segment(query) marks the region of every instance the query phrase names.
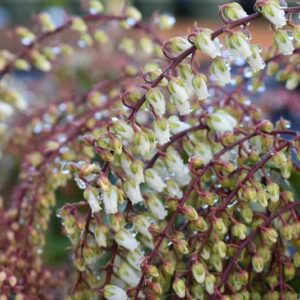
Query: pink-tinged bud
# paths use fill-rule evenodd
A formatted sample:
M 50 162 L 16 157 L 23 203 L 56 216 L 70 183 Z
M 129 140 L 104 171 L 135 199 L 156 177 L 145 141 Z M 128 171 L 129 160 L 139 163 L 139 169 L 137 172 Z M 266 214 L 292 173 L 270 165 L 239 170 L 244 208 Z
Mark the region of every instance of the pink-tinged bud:
M 264 261 L 262 257 L 258 255 L 254 255 L 252 258 L 252 264 L 254 269 L 257 273 L 261 273 L 263 271 L 264 267 Z
M 225 4 L 221 6 L 220 7 L 220 12 L 223 18 L 228 21 L 234 21 L 242 19 L 248 16 L 248 14 L 247 14 L 239 3 L 234 2 L 232 3 Z

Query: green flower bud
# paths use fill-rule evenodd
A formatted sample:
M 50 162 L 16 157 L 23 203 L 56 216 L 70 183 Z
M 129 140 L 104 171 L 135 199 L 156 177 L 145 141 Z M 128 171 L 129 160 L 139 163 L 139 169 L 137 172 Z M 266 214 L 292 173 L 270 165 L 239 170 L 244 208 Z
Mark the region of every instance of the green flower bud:
M 186 240 L 181 239 L 179 240 L 174 241 L 174 246 L 177 251 L 182 254 L 187 254 L 189 253 L 188 244 Z
M 227 246 L 226 245 L 224 242 L 219 240 L 215 244 L 214 242 L 213 249 L 214 253 L 218 254 L 221 258 L 224 258 L 226 255 Z
M 264 267 L 264 261 L 262 257 L 258 255 L 254 255 L 252 258 L 252 264 L 254 269 L 257 273 L 261 273 L 263 271 Z
M 214 293 L 215 287 L 216 277 L 212 274 L 208 274 L 205 279 L 205 286 L 206 292 L 210 295 L 212 295 Z
M 271 228 L 267 228 L 262 231 L 262 236 L 265 242 L 270 245 L 275 244 L 277 241 L 278 235 L 275 229 Z
M 225 224 L 224 225 L 224 221 L 220 218 L 219 218 L 215 219 L 215 220 L 213 224 L 213 227 L 214 231 L 218 234 L 225 234 L 227 232 L 227 228 Z
M 245 225 L 242 223 L 236 223 L 232 228 L 232 235 L 240 239 L 240 240 L 244 240 L 246 237 L 247 233 L 247 229 L 246 225 Z
M 185 280 L 183 279 L 176 278 L 173 283 L 173 289 L 178 297 L 181 298 L 185 298 L 186 294 Z
M 195 262 L 192 266 L 192 270 L 193 276 L 196 281 L 201 284 L 205 281 L 206 271 L 204 265 L 199 262 Z

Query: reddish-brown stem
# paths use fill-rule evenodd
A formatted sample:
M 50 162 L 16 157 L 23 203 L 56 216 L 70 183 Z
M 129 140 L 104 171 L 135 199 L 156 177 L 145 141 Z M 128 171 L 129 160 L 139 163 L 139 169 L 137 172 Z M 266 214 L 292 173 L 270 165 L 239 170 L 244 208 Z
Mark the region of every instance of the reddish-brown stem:
M 297 201 L 283 207 L 278 211 L 274 213 L 266 219 L 263 223 L 250 233 L 246 239 L 242 242 L 234 256 L 231 258 L 225 270 L 224 271 L 220 281 L 217 286 L 215 296 L 214 294 L 214 299 L 218 299 L 217 291 L 222 287 L 227 280 L 228 277 L 232 269 L 237 262 L 237 260 L 243 250 L 253 239 L 255 235 L 259 232 L 261 228 L 266 227 L 277 217 L 288 211 L 292 210 L 299 206 L 300 206 L 300 201 Z

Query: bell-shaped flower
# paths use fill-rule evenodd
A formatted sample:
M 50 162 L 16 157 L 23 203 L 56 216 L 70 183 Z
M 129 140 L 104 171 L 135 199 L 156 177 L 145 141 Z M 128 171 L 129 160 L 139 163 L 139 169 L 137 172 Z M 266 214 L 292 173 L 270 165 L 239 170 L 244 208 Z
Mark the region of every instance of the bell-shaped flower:
M 129 251 L 126 257 L 126 258 L 129 264 L 136 269 L 139 270 L 144 258 L 144 254 L 142 250 L 139 248 L 137 248 L 133 251 Z
M 248 62 L 253 72 L 255 73 L 265 68 L 266 65 L 263 59 L 260 54 L 260 47 L 256 45 L 251 45 L 250 47 L 251 55 L 247 58 L 247 62 Z
M 220 44 L 217 40 L 212 40 L 211 33 L 212 35 L 212 31 L 208 29 L 203 29 L 196 37 L 194 41 L 194 46 L 195 44 L 196 48 L 200 50 L 207 55 L 214 59 L 218 56 L 221 56 L 221 49 Z
M 225 18 L 226 19 L 229 21 L 236 21 L 244 18 L 248 16 L 248 14 L 247 14 L 239 3 L 234 2 L 232 3 L 227 3 L 225 4 L 220 7 L 220 11 Z
M 230 66 L 228 62 L 221 58 L 214 59 L 211 65 L 211 72 L 215 77 L 221 86 L 223 86 L 229 83 L 230 83 L 231 79 L 230 70 Z
M 207 164 L 208 163 L 212 160 L 213 156 L 213 153 L 211 148 L 209 144 L 201 142 L 200 142 L 198 143 L 197 143 L 194 149 L 194 157 L 201 159 L 201 161 L 203 164 Z
M 197 282 L 197 283 L 201 284 L 204 283 L 205 279 L 206 273 L 205 267 L 199 262 L 195 262 L 192 266 L 192 272 L 193 276 Z
M 84 195 L 83 193 L 85 199 L 86 199 L 89 205 L 92 212 L 92 213 L 96 213 L 100 211 L 101 210 L 100 205 L 99 199 L 100 200 L 99 196 L 99 192 L 97 189 L 90 186 L 86 189 L 85 188 Z
M 175 181 L 170 179 L 171 180 L 167 180 L 166 185 L 167 192 L 170 197 L 178 199 L 182 198 L 183 194 L 183 193 L 179 186 Z
M 216 278 L 213 274 L 208 274 L 205 279 L 205 289 L 208 294 L 211 295 L 213 294 L 215 290 L 215 286 Z
M 169 40 L 167 43 L 168 46 L 171 51 L 173 56 L 179 55 L 180 54 L 185 51 L 191 47 L 191 45 L 187 39 L 177 36 L 179 37 L 174 37 L 170 39 Z
M 183 98 L 177 98 L 176 96 L 172 95 L 171 96 L 171 100 L 173 104 L 174 102 L 177 111 L 178 111 L 180 115 L 186 115 L 190 113 L 191 109 L 190 104 L 188 100 Z
M 136 132 L 133 139 L 135 148 L 138 153 L 143 156 L 145 156 L 148 152 L 150 149 L 150 142 L 147 133 L 143 131 L 140 131 Z
M 160 145 L 164 145 L 166 143 L 170 141 L 170 130 L 168 121 L 164 118 L 160 118 L 162 119 L 156 119 L 154 122 L 153 126 L 155 133 L 157 137 L 158 142 Z
M 207 85 L 207 79 L 205 75 L 201 74 L 196 74 L 198 75 L 195 75 L 192 81 L 192 84 L 195 94 L 199 100 L 204 100 L 208 98 L 209 96 Z
M 156 114 L 160 117 L 162 117 L 165 113 L 166 108 L 165 105 L 165 101 L 164 96 L 158 87 L 153 87 L 155 88 L 150 88 L 147 92 L 145 96 L 146 97 L 146 101 L 150 103 L 154 110 Z
M 185 85 L 183 81 L 179 78 L 174 77 L 170 79 L 168 86 L 170 92 L 173 97 L 181 99 L 181 101 L 187 100 L 189 99 L 189 95 L 185 87 Z
M 137 160 L 136 160 L 132 162 L 130 166 L 131 175 L 129 176 L 132 178 L 139 184 L 145 181 L 144 178 L 144 165 L 141 161 Z
M 107 240 L 108 228 L 104 225 L 94 224 L 94 226 L 91 226 L 91 230 L 93 233 L 98 246 L 101 247 L 107 247 Z
M 122 281 L 123 281 L 131 287 L 136 287 L 138 284 L 140 280 L 141 276 L 140 272 L 139 272 L 131 267 L 128 263 L 124 262 L 122 262 L 122 263 L 119 268 L 118 267 L 117 273 Z
M 141 234 L 147 238 L 151 240 L 152 238 L 152 236 L 149 230 L 150 222 L 150 220 L 146 217 L 142 215 L 138 215 L 133 218 L 133 223 L 136 230 Z
M 117 232 L 114 236 L 114 238 L 118 245 L 123 247 L 130 251 L 131 251 L 135 250 L 138 246 L 138 242 L 137 241 L 131 232 L 124 228 L 121 229 L 121 230 Z
M 115 285 L 105 285 L 104 290 L 104 295 L 105 299 L 110 300 L 127 300 L 129 299 L 127 295 L 126 291 L 125 291 L 121 288 Z
M 117 189 L 116 187 L 111 185 L 108 189 L 102 192 L 102 194 L 105 210 L 106 214 L 114 214 L 118 212 L 118 194 Z
M 134 205 L 140 202 L 143 202 L 143 198 L 141 193 L 139 184 L 133 179 L 131 178 L 127 180 L 126 181 L 124 184 L 124 189 L 127 196 L 133 205 Z
M 237 125 L 237 120 L 230 115 L 230 114 L 225 111 L 220 109 L 210 115 L 208 119 L 208 126 L 212 129 L 216 131 L 216 132 L 223 133 L 227 131 L 233 131 L 234 129 Z
M 226 36 L 226 43 L 227 47 L 237 53 L 244 58 L 247 58 L 252 55 L 251 54 L 250 46 L 247 39 L 247 36 L 243 33 L 239 31 L 240 32 L 231 33 Z
M 294 46 L 292 40 L 289 36 L 288 32 L 285 30 L 278 30 L 275 32 L 274 39 L 279 51 L 284 55 L 290 55 L 292 54 L 294 50 Z
M 287 22 L 284 9 L 280 7 L 279 2 L 278 0 L 261 0 L 256 2 L 256 6 L 260 11 L 263 15 L 266 18 L 277 28 L 281 28 L 287 24 Z
M 120 119 L 114 123 L 112 127 L 112 129 L 116 135 L 120 136 L 120 137 L 130 141 L 133 139 L 134 132 L 132 128 L 126 121 Z
M 155 169 L 147 169 L 145 172 L 145 180 L 148 186 L 152 189 L 157 192 L 162 192 L 166 185 Z
M 154 217 L 157 219 L 162 220 L 166 217 L 168 213 L 163 204 L 156 196 L 152 195 L 147 198 L 146 203 L 149 210 L 153 217 Z
M 171 132 L 174 134 L 180 133 L 181 132 L 190 128 L 190 125 L 187 123 L 183 122 L 179 120 L 178 116 L 172 116 L 168 118 L 168 122 L 170 127 Z

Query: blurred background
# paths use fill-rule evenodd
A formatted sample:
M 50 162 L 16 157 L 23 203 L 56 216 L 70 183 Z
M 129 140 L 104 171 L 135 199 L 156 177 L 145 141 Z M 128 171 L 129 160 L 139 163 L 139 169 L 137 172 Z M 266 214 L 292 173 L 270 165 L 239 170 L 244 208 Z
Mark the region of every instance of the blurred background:
M 50 14 L 57 26 L 64 22 L 66 14 L 83 14 L 81 7 L 82 1 L 78 0 L 0 0 L 0 50 L 7 49 L 17 53 L 20 45 L 14 37 L 12 30 L 17 25 L 33 27 L 35 14 L 45 11 Z M 190 27 L 191 29 L 195 21 L 202 27 L 208 27 L 213 29 L 219 27 L 221 23 L 218 18 L 218 13 L 217 6 L 232 1 L 212 0 L 134 0 L 129 2 L 139 8 L 146 19 L 150 17 L 156 11 L 173 15 L 177 20 L 174 28 L 169 31 L 161 33 L 164 39 L 176 35 L 185 35 Z M 291 120 L 294 128 L 300 128 L 300 106 L 299 91 L 286 92 L 283 86 L 274 81 L 269 82 L 273 87 L 271 92 L 261 94 L 259 98 L 267 101 L 261 101 L 261 105 L 267 111 L 274 121 L 278 119 L 281 115 Z M 54 212 L 48 234 L 47 245 L 45 249 L 45 262 L 53 266 L 61 265 L 66 262 L 68 254 L 67 249 L 69 244 L 67 240 L 61 233 L 60 221 L 55 216 Z M 260 20 L 251 26 L 251 30 L 253 37 L 253 43 L 259 43 L 267 46 L 272 44 L 272 33 L 267 26 L 262 27 L 262 20 Z M 66 200 L 81 201 L 81 193 L 75 188 L 71 188 L 66 191 L 59 191 L 57 195 L 58 199 L 57 207 L 60 207 Z M 25 74 L 21 74 L 17 72 L 14 75 L 15 79 L 14 84 L 21 84 L 25 81 L 31 80 L 34 83 L 42 78 L 41 73 L 34 70 Z M 104 0 L 107 9 L 113 13 L 119 10 L 122 6 L 123 0 Z M 44 94 L 55 95 L 55 89 L 47 79 L 46 88 L 39 80 L 39 85 Z M 256 0 L 240 0 L 239 2 L 249 14 L 253 12 L 253 6 Z M 295 176 L 294 181 L 299 190 L 299 196 L 300 198 L 299 178 Z M 297 1 L 286 1 L 290 5 L 295 5 Z M 32 91 L 28 94 L 29 102 L 32 97 Z M 2 186 L 7 186 L 7 182 L 2 181 Z M 87 80 L 85 76 L 82 82 L 86 83 Z M 14 175 L 11 183 L 16 180 Z M 84 89 L 87 89 L 89 84 L 87 84 Z M 23 90 L 24 94 L 29 92 Z M 67 78 L 71 74 L 67 74 Z M 66 36 L 67 39 L 71 37 Z

